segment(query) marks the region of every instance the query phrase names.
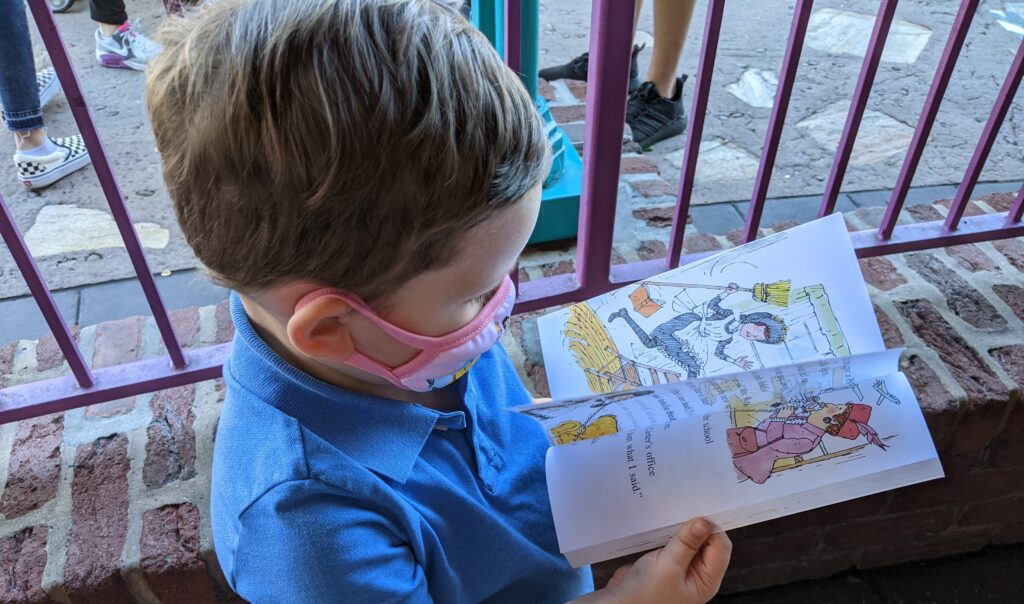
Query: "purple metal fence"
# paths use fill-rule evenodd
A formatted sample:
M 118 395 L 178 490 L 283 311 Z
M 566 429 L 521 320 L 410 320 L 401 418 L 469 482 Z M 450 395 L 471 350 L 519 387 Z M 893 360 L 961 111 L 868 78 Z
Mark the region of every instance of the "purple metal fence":
M 516 313 L 581 300 L 696 259 L 707 254 L 682 255 L 685 229 L 726 0 L 709 0 L 680 181 L 667 258 L 612 266 L 612 243 L 635 1 L 631 0 L 593 0 L 584 162 L 575 272 L 521 283 Z M 67 54 L 45 0 L 27 0 L 93 160 L 93 164 L 168 351 L 166 356 L 90 372 L 0 196 L 0 231 L 71 368 L 73 375 L 0 390 L 0 424 L 25 418 L 218 377 L 229 345 L 225 344 L 189 351 L 181 349 L 161 300 Z M 945 221 L 897 225 L 905 198 L 980 0 L 962 0 L 880 228 L 850 234 L 860 258 L 997 239 L 1024 236 L 1024 186 L 1007 213 L 963 217 L 969 199 L 1024 73 L 1024 42 L 1017 51 Z M 797 1 L 744 231 L 745 241 L 756 239 L 814 0 Z M 898 1 L 882 0 L 822 201 L 820 216 L 833 212 Z M 507 3 L 506 34 L 507 62 L 514 70 L 519 64 L 520 0 Z

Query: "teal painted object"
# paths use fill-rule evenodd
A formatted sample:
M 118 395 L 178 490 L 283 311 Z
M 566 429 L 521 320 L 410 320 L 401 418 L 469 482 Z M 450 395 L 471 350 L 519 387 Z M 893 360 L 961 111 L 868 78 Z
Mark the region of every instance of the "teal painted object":
M 536 243 L 569 238 L 577 236 L 579 204 L 582 176 L 582 160 L 565 132 L 555 123 L 546 100 L 538 94 L 539 25 L 539 5 L 537 0 L 522 0 L 520 75 L 545 124 L 545 129 L 552 151 L 552 167 L 543 184 L 541 209 L 537 224 L 528 243 Z M 472 21 L 492 43 L 500 55 L 504 56 L 504 0 L 472 0 Z

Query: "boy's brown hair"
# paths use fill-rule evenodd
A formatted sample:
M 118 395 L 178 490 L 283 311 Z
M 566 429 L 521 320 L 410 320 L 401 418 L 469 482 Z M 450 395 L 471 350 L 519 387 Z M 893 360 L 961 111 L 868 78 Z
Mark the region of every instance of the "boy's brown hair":
M 414 276 L 448 262 L 463 232 L 517 200 L 543 179 L 548 168 L 548 145 L 537 112 L 516 75 L 506 68 L 485 37 L 451 7 L 435 0 L 212 0 L 188 18 L 169 18 L 160 35 L 164 50 L 148 70 L 147 104 L 168 188 L 184 235 L 198 257 L 221 283 L 243 292 L 252 292 L 293 279 L 309 280 L 373 299 L 383 297 Z

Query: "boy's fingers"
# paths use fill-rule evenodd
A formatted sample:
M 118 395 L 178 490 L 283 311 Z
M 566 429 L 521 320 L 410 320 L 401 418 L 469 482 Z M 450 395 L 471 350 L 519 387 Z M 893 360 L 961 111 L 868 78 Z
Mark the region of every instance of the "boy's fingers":
M 696 569 L 705 585 L 711 590 L 717 591 L 728 566 L 731 557 L 732 545 L 731 541 L 725 532 L 711 534 L 701 551 L 700 563 Z
M 633 563 L 628 563 L 622 565 L 617 568 L 613 575 L 609 580 L 607 584 L 608 587 L 613 587 L 622 581 L 624 578 L 633 567 Z
M 705 519 L 694 519 L 683 525 L 673 536 L 663 549 L 662 554 L 668 557 L 678 568 L 687 569 L 711 533 L 711 526 Z

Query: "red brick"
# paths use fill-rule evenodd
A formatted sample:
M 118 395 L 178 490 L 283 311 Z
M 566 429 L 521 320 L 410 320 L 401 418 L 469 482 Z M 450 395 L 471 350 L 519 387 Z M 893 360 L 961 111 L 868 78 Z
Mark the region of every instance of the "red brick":
M 963 245 L 946 248 L 946 253 L 957 260 L 963 268 L 971 272 L 988 271 L 998 270 L 998 268 L 993 260 L 982 250 L 974 244 Z
M 42 578 L 47 559 L 46 548 L 48 529 L 44 526 L 32 526 L 0 540 L 0 601 L 11 603 L 30 603 L 50 601 L 42 586 Z
M 990 206 L 997 212 L 1007 212 L 1011 208 L 1016 196 L 1016 192 L 1009 192 L 1003 192 L 993 193 L 980 197 L 979 200 Z
M 813 557 L 820 547 L 822 530 L 820 526 L 810 526 L 806 528 L 788 531 L 766 538 L 754 539 L 745 537 L 743 528 L 733 530 L 728 533 L 733 541 L 733 550 L 730 565 L 739 568 L 747 568 L 763 564 L 768 560 L 772 560 L 777 557 L 779 552 L 800 552 L 802 557 Z
M 903 337 L 898 328 L 889 316 L 880 308 L 874 304 L 874 310 L 883 338 L 883 340 L 887 347 L 899 347 L 905 344 Z
M 173 311 L 168 314 L 175 332 L 181 345 L 186 347 L 194 345 L 197 336 L 199 332 L 199 309 L 195 307 L 192 307 Z
M 566 85 L 575 97 L 580 100 L 586 100 L 587 88 L 586 82 L 571 80 L 565 80 Z
M 154 417 L 147 428 L 146 456 L 143 471 L 143 480 L 147 487 L 155 487 L 165 485 L 176 480 L 187 480 L 195 475 L 194 461 L 196 457 L 193 404 L 195 397 L 195 385 L 187 385 L 157 392 L 150 402 Z
M 641 260 L 650 260 L 666 257 L 668 251 L 665 243 L 658 240 L 645 240 L 640 242 L 637 253 Z
M 991 398 L 1006 398 L 1006 389 L 980 356 L 932 306 L 926 299 L 897 301 L 895 305 L 914 331 L 928 347 L 935 351 L 947 366 L 958 383 L 962 386 L 969 396 L 984 400 Z
M 929 510 L 865 519 L 836 518 L 834 524 L 826 527 L 823 537 L 824 547 L 830 549 L 835 548 L 851 550 L 866 547 L 874 547 L 907 540 L 924 540 L 947 529 L 952 523 L 955 513 L 954 508 L 939 508 Z
M 1024 322 L 1024 288 L 1016 285 L 1008 284 L 995 284 L 992 289 L 1014 313 L 1019 318 Z
M 958 522 L 962 526 L 997 524 L 1007 524 L 1021 520 L 1021 514 L 1024 510 L 1024 495 L 1016 495 L 995 500 L 977 502 L 969 504 Z
M 1024 272 L 1024 242 L 1019 238 L 1015 239 L 1008 239 L 993 242 L 994 247 L 1007 258 L 1013 267 L 1020 271 Z
M 994 500 L 1014 494 L 1018 491 L 1024 476 L 1024 469 L 1010 470 L 985 470 L 967 473 L 955 472 L 946 467 L 947 477 L 894 490 L 889 512 L 896 514 L 941 508 L 952 509 L 956 506 L 974 501 Z
M 0 513 L 10 519 L 40 508 L 55 497 L 59 481 L 61 462 L 61 445 L 63 434 L 63 415 L 57 414 L 18 422 L 8 465 L 9 472 L 0 505 Z
M 630 186 L 641 195 L 648 198 L 654 197 L 675 196 L 677 191 L 667 181 L 660 179 L 652 179 L 631 181 Z
M 774 224 L 769 227 L 771 231 L 776 232 L 781 232 L 801 225 L 801 223 L 793 220 L 789 220 L 785 221 L 782 221 Z
M 919 222 L 929 222 L 941 220 L 943 219 L 943 215 L 933 205 L 923 204 L 918 205 L 914 205 L 907 208 L 905 210 Z
M 635 218 L 645 221 L 647 226 L 656 228 L 671 227 L 674 215 L 674 206 L 666 206 L 664 207 L 655 207 L 634 209 L 632 213 Z
M 574 122 L 580 122 L 584 120 L 586 108 L 584 104 L 574 105 L 556 106 L 550 108 L 552 116 L 559 125 Z
M 907 282 L 905 278 L 899 273 L 894 265 L 887 259 L 883 257 L 873 257 L 860 260 L 860 265 L 866 282 L 878 289 L 884 291 L 889 291 Z
M 965 207 L 963 215 L 964 217 L 982 215 L 988 213 L 984 210 L 973 201 L 968 201 Z M 947 211 L 951 209 L 953 203 L 952 199 L 937 201 L 935 205 L 943 207 L 948 210 Z
M 550 389 L 546 375 L 545 367 L 541 364 L 530 361 L 525 362 L 525 370 L 528 377 L 533 383 L 532 391 L 539 397 L 551 397 Z
M 999 527 L 994 532 L 993 539 L 993 543 L 997 545 L 1012 544 L 1016 544 L 1024 541 L 1024 521 L 1017 521 L 1012 523 L 1007 523 Z
M 942 410 L 951 404 L 955 404 L 955 398 L 945 387 L 932 367 L 920 356 L 910 353 L 901 360 L 901 369 L 907 376 L 923 408 Z
M 562 260 L 555 263 L 547 263 L 540 266 L 542 273 L 545 277 L 549 277 L 557 275 L 573 273 L 574 269 L 574 263 L 570 260 Z
M 17 349 L 17 342 L 11 342 L 0 347 L 0 388 L 5 387 L 8 381 L 8 377 L 11 373 L 15 354 Z
M 720 592 L 724 594 L 750 590 L 807 579 L 815 579 L 831 576 L 856 566 L 860 556 L 860 551 L 847 551 L 849 552 L 830 553 L 812 557 L 805 557 L 802 552 L 794 552 L 790 555 L 776 553 L 761 564 L 747 568 L 731 565 L 725 576 Z
M 143 575 L 152 591 L 164 602 L 216 602 L 216 592 L 201 554 L 200 515 L 198 508 L 190 502 L 149 510 L 144 513 L 140 547 L 140 565 Z
M 744 244 L 743 238 L 744 236 L 744 232 L 743 228 L 737 228 L 729 231 L 724 235 L 728 241 L 735 246 L 739 246 Z M 768 234 L 764 228 L 759 228 L 757 234 L 756 238 L 760 238 Z
M 645 174 L 643 173 L 659 174 L 660 170 L 656 164 L 646 157 L 642 156 L 627 156 L 621 158 L 620 172 L 627 174 Z
M 141 349 L 141 336 L 144 319 L 140 317 L 132 317 L 124 319 L 102 323 L 96 327 L 95 348 L 92 367 L 99 368 L 113 366 L 137 360 Z M 87 417 L 97 417 L 104 418 L 129 413 L 134 409 L 136 397 L 126 398 L 88 406 L 86 410 Z
M 52 333 L 48 333 L 38 340 L 36 349 L 37 371 L 47 371 L 62 366 L 65 361 L 65 357 Z M 77 342 L 81 329 L 77 326 L 70 327 L 73 338 Z
M 951 555 L 979 550 L 992 542 L 993 532 L 991 527 L 984 528 L 956 529 L 937 535 L 903 541 L 895 541 L 882 547 L 866 549 L 857 568 L 864 569 L 891 566 L 912 561 L 917 561 L 947 557 Z
M 72 483 L 71 531 L 69 535 L 63 585 L 73 601 L 89 601 L 110 603 L 135 602 L 120 574 L 122 552 L 124 547 L 128 520 L 128 479 L 129 461 L 127 457 L 128 438 L 123 433 L 97 439 L 91 443 L 80 445 L 76 452 L 74 477 Z
M 720 250 L 722 247 L 715 236 L 709 233 L 695 233 L 685 236 L 683 244 L 684 253 L 691 254 Z
M 225 300 L 217 305 L 215 311 L 216 330 L 215 339 L 215 343 L 222 343 L 230 341 L 233 337 L 234 333 L 234 326 L 231 319 L 229 301 Z
M 538 91 L 544 99 L 545 99 L 549 102 L 554 101 L 556 97 L 555 95 L 555 91 L 551 84 L 545 80 L 539 78 L 538 83 Z
M 984 296 L 964 279 L 954 272 L 932 253 L 918 253 L 906 256 L 907 265 L 939 290 L 945 297 L 947 305 L 955 314 L 976 328 L 987 331 L 1001 331 L 1008 328 L 1007 322 Z
M 919 398 L 924 415 L 932 440 L 937 452 L 941 454 L 945 453 L 954 436 L 959 415 L 957 402 L 939 383 L 935 388 L 942 390 L 948 398 L 929 407 L 929 403 Z M 923 390 L 914 385 L 914 391 L 920 396 Z M 923 366 L 930 371 L 930 366 Z M 938 383 L 938 376 L 933 379 Z M 903 373 L 907 373 L 906 368 Z

